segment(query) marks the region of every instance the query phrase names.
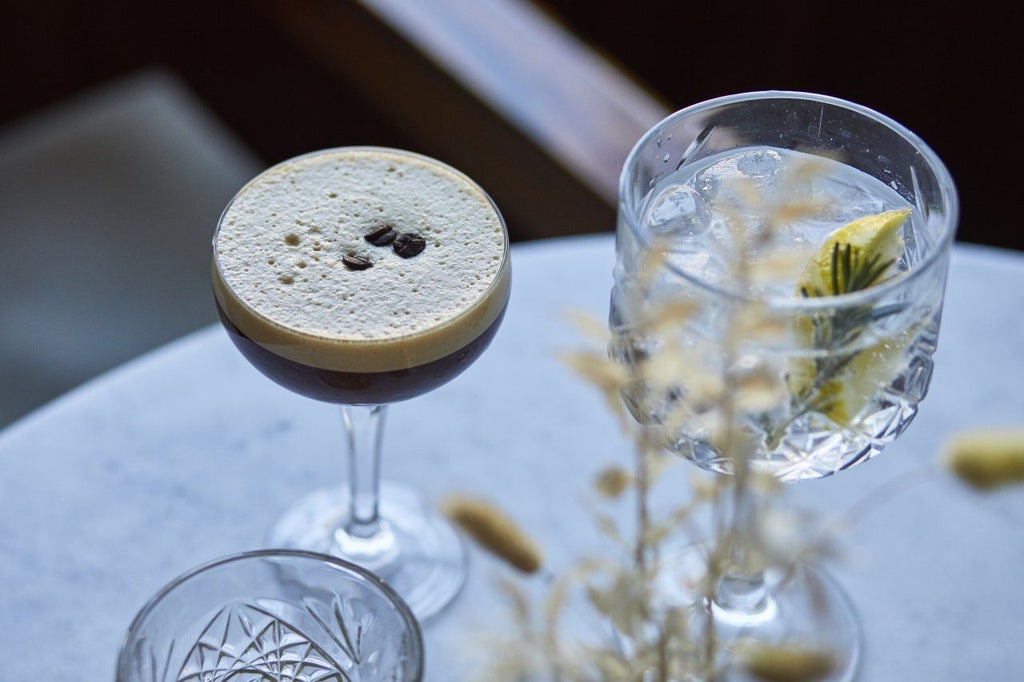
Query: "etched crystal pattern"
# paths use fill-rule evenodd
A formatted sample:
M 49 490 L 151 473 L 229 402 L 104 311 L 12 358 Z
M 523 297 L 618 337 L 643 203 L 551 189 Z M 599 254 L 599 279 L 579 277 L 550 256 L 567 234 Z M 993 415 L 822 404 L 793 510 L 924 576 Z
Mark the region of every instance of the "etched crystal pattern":
M 787 420 L 784 432 L 774 447 L 767 446 L 768 432 L 775 422 L 758 420 L 747 415 L 743 422 L 744 427 L 760 446 L 751 463 L 754 467 L 787 481 L 827 476 L 872 458 L 904 431 L 916 416 L 918 405 L 926 396 L 934 367 L 932 354 L 935 350 L 939 323 L 937 314 L 928 324 L 923 325 L 886 384 L 880 385 L 848 423 L 837 423 L 827 414 L 812 409 Z M 662 427 L 678 402 L 687 400 L 685 390 L 680 388 L 653 389 L 642 381 L 622 392 L 625 403 L 639 423 L 652 427 Z M 731 458 L 715 449 L 699 432 L 699 418 L 683 422 L 676 430 L 665 435 L 666 448 L 691 460 L 703 468 L 731 475 L 733 467 Z M 630 363 L 643 358 L 645 352 L 637 339 L 623 335 L 611 349 L 612 357 L 621 362 Z
M 186 650 L 180 649 L 182 642 L 171 642 L 161 659 L 145 639 L 136 644 L 150 651 L 134 658 L 144 670 L 139 670 L 135 678 L 149 682 L 358 682 L 362 680 L 400 680 L 405 641 L 395 642 L 382 631 L 381 619 L 357 599 L 335 597 L 328 610 L 311 600 L 304 601 L 302 609 L 291 607 L 292 622 L 273 612 L 280 609 L 280 602 L 260 600 L 256 603 L 231 603 L 218 610 Z

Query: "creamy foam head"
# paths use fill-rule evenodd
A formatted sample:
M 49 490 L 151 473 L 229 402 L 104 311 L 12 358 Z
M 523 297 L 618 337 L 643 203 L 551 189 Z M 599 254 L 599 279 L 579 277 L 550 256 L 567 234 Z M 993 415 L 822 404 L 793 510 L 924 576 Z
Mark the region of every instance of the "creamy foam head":
M 244 187 L 225 210 L 215 236 L 214 289 L 222 309 L 244 334 L 275 353 L 316 367 L 345 371 L 382 371 L 408 367 L 438 359 L 457 350 L 488 328 L 499 317 L 507 298 L 509 283 L 507 237 L 501 217 L 485 193 L 466 176 L 435 160 L 408 152 L 377 148 L 339 148 L 301 156 L 268 169 Z M 364 236 L 385 226 L 422 236 L 426 243 L 424 251 L 410 258 L 400 257 L 391 246 L 372 246 Z M 373 265 L 365 270 L 353 270 L 342 262 L 345 255 L 368 259 Z

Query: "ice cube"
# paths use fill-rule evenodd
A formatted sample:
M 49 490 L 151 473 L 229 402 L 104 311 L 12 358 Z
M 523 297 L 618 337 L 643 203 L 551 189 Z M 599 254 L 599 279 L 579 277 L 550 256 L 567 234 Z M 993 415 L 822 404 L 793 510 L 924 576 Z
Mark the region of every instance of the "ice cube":
M 746 152 L 735 158 L 735 166 L 738 172 L 749 178 L 766 180 L 776 177 L 784 167 L 784 160 L 778 152 L 770 149 L 760 149 Z
M 693 278 L 706 284 L 715 285 L 724 284 L 728 271 L 725 264 L 719 256 L 710 249 L 694 249 L 691 250 L 667 252 L 665 256 L 667 264 L 671 270 L 684 273 Z M 656 282 L 651 289 L 656 289 L 664 283 Z
M 874 192 L 855 182 L 845 182 L 839 179 L 826 177 L 814 183 L 814 203 L 821 207 L 813 214 L 812 219 L 835 224 L 845 224 L 863 216 L 881 213 L 887 209 L 885 202 Z
M 747 202 L 742 198 L 752 190 L 759 192 L 769 191 L 775 188 L 785 169 L 785 160 L 777 151 L 770 149 L 758 149 L 744 152 L 717 162 L 700 171 L 695 178 L 695 185 L 702 196 L 713 203 L 726 201 L 734 205 L 741 205 Z
M 694 189 L 689 187 L 675 185 L 667 188 L 654 198 L 644 219 L 652 235 L 659 237 L 688 237 L 697 235 L 707 229 L 708 221 L 707 209 L 702 199 Z

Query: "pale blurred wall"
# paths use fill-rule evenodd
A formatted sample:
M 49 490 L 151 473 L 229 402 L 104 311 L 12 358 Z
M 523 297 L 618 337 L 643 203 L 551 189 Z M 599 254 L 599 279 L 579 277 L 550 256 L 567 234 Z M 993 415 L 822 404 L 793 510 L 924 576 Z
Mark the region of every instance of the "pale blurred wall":
M 238 188 L 262 166 L 175 77 L 161 71 L 145 71 L 82 94 L 0 130 L 0 396 L 0 426 L 99 373 L 156 346 L 216 320 L 209 289 L 209 243 L 219 214 Z

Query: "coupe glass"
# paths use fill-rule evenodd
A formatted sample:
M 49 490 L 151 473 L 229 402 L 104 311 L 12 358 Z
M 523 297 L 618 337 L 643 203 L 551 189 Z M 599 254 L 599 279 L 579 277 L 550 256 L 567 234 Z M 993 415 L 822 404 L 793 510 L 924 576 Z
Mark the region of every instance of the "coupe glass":
M 735 495 L 723 516 L 733 538 L 754 538 L 762 516 L 750 491 L 752 474 L 766 471 L 784 482 L 826 476 L 874 457 L 909 425 L 926 393 L 932 372 L 950 248 L 959 212 L 954 183 L 940 160 L 920 139 L 897 122 L 861 106 L 825 96 L 786 92 L 760 92 L 714 99 L 672 114 L 644 135 L 628 157 L 621 175 L 615 277 L 610 316 L 613 356 L 635 368 L 641 378 L 623 395 L 637 421 L 659 431 L 667 448 L 712 471 L 733 475 Z M 770 642 L 828 638 L 838 661 L 830 679 L 852 679 L 859 654 L 859 625 L 847 599 L 831 579 L 814 565 L 798 564 L 784 580 L 756 563 L 741 540 L 734 548 L 708 609 L 725 638 L 750 637 Z M 891 276 L 861 289 L 821 297 L 800 288 L 798 275 L 833 230 L 862 217 L 905 208 L 912 212 L 900 229 L 902 251 L 891 265 Z M 648 333 L 650 315 L 684 309 L 679 322 L 661 336 Z M 673 362 L 653 363 L 668 345 L 678 350 Z M 722 440 L 723 427 L 740 437 Z M 830 268 L 844 267 L 841 251 Z
M 117 661 L 116 682 L 264 682 L 275 681 L 368 682 L 413 682 L 423 679 L 423 644 L 417 621 L 402 600 L 379 578 L 359 567 L 332 557 L 297 551 L 265 550 L 230 556 L 193 569 L 168 584 L 146 603 L 129 627 Z
M 341 405 L 348 456 L 348 486 L 313 492 L 287 511 L 268 534 L 270 546 L 315 551 L 341 557 L 371 570 L 390 584 L 421 620 L 436 614 L 458 593 L 466 574 L 466 551 L 454 528 L 407 487 L 380 483 L 381 445 L 387 404 L 419 396 L 447 382 L 471 365 L 490 343 L 500 324 L 509 297 L 510 275 L 507 232 L 501 214 L 481 188 L 462 173 L 433 159 L 396 149 L 353 147 L 325 150 L 288 160 L 255 177 L 227 206 L 214 238 L 214 286 L 220 317 L 234 344 L 257 369 L 280 385 L 306 397 Z M 271 249 L 262 251 L 263 243 L 242 244 L 241 222 L 269 225 Z M 292 296 L 291 305 L 316 310 L 304 320 L 285 319 L 279 311 L 280 297 Z M 378 329 L 348 331 L 362 319 L 378 315 L 380 306 L 389 307 Z M 255 290 L 286 282 L 280 296 L 242 290 L 244 276 L 256 282 Z M 399 246 L 406 233 L 420 239 L 419 248 L 401 252 Z M 409 313 L 427 309 L 430 318 L 411 328 Z M 464 278 L 445 288 L 436 283 L 453 271 Z M 339 291 L 326 287 L 335 278 L 347 282 Z

